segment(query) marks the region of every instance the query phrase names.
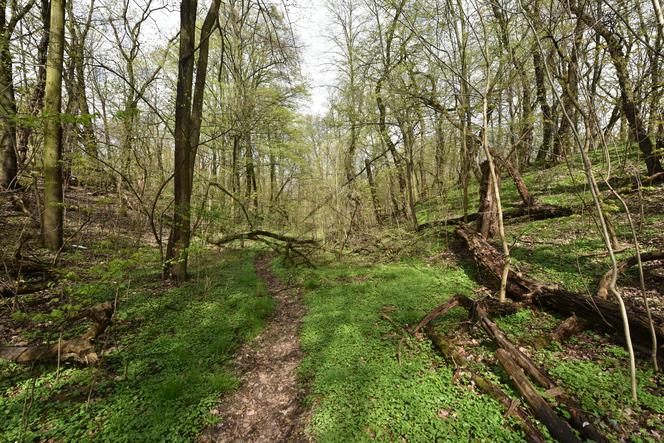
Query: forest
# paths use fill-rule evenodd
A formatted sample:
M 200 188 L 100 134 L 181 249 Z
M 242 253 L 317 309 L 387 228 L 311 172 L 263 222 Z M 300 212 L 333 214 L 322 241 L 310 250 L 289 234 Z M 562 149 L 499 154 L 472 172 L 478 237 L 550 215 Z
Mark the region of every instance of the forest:
M 664 440 L 664 10 L 659 0 L 0 0 L 0 442 L 403 442 L 464 441 L 655 442 Z

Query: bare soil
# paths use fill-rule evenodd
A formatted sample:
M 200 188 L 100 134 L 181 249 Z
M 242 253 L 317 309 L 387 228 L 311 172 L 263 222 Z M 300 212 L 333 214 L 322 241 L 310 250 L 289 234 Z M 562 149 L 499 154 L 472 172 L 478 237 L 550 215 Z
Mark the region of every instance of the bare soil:
M 234 364 L 241 380 L 241 387 L 228 397 L 221 400 L 220 404 L 213 412 L 221 417 L 221 422 L 205 431 L 199 439 L 200 442 L 302 442 L 310 441 L 304 434 L 304 419 L 306 411 L 301 402 L 305 394 L 303 387 L 298 383 L 297 370 L 303 356 L 300 346 L 298 330 L 305 311 L 300 299 L 299 291 L 284 284 L 271 271 L 269 267 L 272 256 L 264 255 L 255 260 L 256 273 L 262 278 L 277 304 L 275 313 L 261 334 L 257 338 L 240 348 Z

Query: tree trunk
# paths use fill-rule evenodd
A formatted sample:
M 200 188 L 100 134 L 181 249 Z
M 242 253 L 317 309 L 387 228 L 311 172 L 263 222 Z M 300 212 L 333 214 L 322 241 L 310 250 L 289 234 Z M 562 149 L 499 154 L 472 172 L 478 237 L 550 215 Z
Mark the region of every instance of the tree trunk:
M 178 74 L 176 93 L 175 126 L 174 202 L 174 216 L 167 247 L 167 270 L 171 278 L 180 282 L 186 280 L 187 274 L 188 249 L 190 240 L 190 201 L 192 188 L 191 169 L 192 164 L 190 139 L 191 133 L 191 118 L 192 86 L 194 66 L 195 26 L 197 0 L 182 0 L 180 10 L 180 36 Z
M 63 245 L 63 194 L 62 171 L 62 131 L 60 119 L 64 42 L 64 22 L 65 0 L 51 0 L 50 21 L 50 36 L 46 68 L 46 79 L 44 101 L 44 155 L 43 160 L 44 172 L 44 208 L 42 224 L 42 235 L 45 246 L 54 252 Z
M 407 189 L 406 180 L 400 155 L 398 153 L 387 128 L 386 119 L 386 107 L 382 97 L 382 79 L 379 79 L 375 88 L 376 102 L 379 113 L 379 120 L 378 124 L 381 137 L 388 149 L 392 157 L 395 166 L 400 193 L 401 206 L 398 212 L 401 216 L 406 217 L 407 211 Z
M 369 159 L 365 159 L 365 169 L 367 176 L 371 197 L 372 204 L 376 221 L 379 225 L 382 224 L 382 217 L 381 213 L 380 206 L 377 194 L 377 189 L 372 169 L 371 162 Z
M 17 185 L 16 181 L 18 170 L 18 163 L 16 145 L 16 105 L 12 73 L 12 62 L 9 45 L 10 36 L 7 34 L 7 30 L 3 29 L 0 35 L 0 188 L 11 188 Z
M 491 154 L 498 165 L 506 170 L 514 182 L 518 192 L 525 206 L 533 206 L 535 202 L 534 199 L 530 193 L 526 184 L 518 170 L 512 164 L 509 159 L 504 158 L 499 154 L 495 150 L 491 149 Z
M 537 418 L 546 425 L 552 435 L 557 441 L 564 442 L 580 442 L 569 425 L 559 417 L 537 391 L 525 375 L 522 369 L 514 361 L 508 352 L 503 349 L 498 349 L 496 354 L 500 363 L 513 381 L 517 389 L 524 398 Z
M 551 108 L 548 102 L 545 80 L 545 74 L 543 65 L 544 62 L 539 51 L 535 50 L 533 53 L 533 57 L 537 94 L 537 99 L 540 105 L 541 113 L 542 137 L 542 143 L 537 154 L 537 162 L 545 162 L 551 150 L 553 130 L 553 122 Z
M 489 163 L 486 159 L 481 165 L 482 175 L 482 179 L 480 185 L 480 205 L 478 210 L 479 218 L 477 221 L 477 230 L 484 239 L 492 238 L 498 230 L 498 209 L 496 203 L 496 199 L 492 177 L 490 173 Z M 500 182 L 500 176 L 496 173 L 496 177 Z
M 515 301 L 526 301 L 550 309 L 566 316 L 574 314 L 587 321 L 594 329 L 614 333 L 619 340 L 623 326 L 621 312 L 619 305 L 612 301 L 593 296 L 588 296 L 568 291 L 563 288 L 553 285 L 548 285 L 533 279 L 526 274 L 510 271 L 507 283 L 507 294 Z M 465 227 L 461 226 L 455 231 L 466 243 L 479 265 L 483 268 L 488 279 L 493 283 L 500 278 L 503 268 L 504 260 L 503 255 L 478 234 Z M 644 354 L 650 355 L 651 327 L 645 314 L 635 307 L 628 307 L 631 334 L 635 344 L 641 349 Z M 660 317 L 654 317 L 658 342 L 664 342 L 664 320 Z
M 605 26 L 602 22 L 586 14 L 581 6 L 572 4 L 571 8 L 577 17 L 600 34 L 606 43 L 617 75 L 621 98 L 622 110 L 633 136 L 645 158 L 648 174 L 653 175 L 664 171 L 660 162 L 659 156 L 656 151 L 656 147 L 648 133 L 641 118 L 640 112 L 635 100 L 633 87 L 628 68 L 628 63 L 621 44 L 622 39 L 613 31 Z

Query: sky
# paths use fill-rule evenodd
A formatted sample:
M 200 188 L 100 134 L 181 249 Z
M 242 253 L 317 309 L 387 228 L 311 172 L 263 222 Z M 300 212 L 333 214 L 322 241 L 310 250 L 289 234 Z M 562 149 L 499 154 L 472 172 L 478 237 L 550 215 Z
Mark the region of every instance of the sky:
M 310 99 L 302 102 L 300 112 L 307 114 L 324 114 L 328 107 L 328 101 L 329 87 L 333 82 L 336 76 L 332 66 L 334 46 L 328 37 L 331 32 L 332 18 L 326 6 L 327 0 L 283 0 L 289 5 L 288 12 L 292 27 L 301 48 L 301 67 L 302 73 L 310 88 Z M 153 19 L 146 34 L 149 39 L 157 35 L 160 40 L 170 37 L 176 32 L 179 22 L 179 6 L 180 0 L 163 0 L 160 4 L 166 4 L 167 8 L 154 14 Z
M 301 69 L 310 86 L 310 100 L 303 104 L 302 112 L 313 114 L 324 114 L 328 106 L 329 87 L 335 79 L 335 71 L 332 65 L 334 47 L 328 36 L 330 35 L 332 22 L 331 16 L 326 6 L 326 0 L 296 0 L 295 5 L 291 8 L 290 15 L 294 31 L 302 47 L 301 52 Z

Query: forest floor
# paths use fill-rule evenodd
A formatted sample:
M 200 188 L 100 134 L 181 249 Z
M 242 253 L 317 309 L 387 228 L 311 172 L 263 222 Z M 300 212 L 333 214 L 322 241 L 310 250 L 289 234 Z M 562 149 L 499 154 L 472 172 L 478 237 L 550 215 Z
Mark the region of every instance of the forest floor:
M 265 257 L 259 247 L 212 249 L 198 243 L 191 249 L 191 280 L 178 288 L 160 279 L 159 252 L 154 246 L 145 246 L 145 226 L 131 216 L 119 217 L 112 207 L 113 196 L 93 195 L 80 188 L 68 192 L 67 233 L 69 248 L 61 252 L 53 282 L 39 292 L 0 299 L 0 346 L 52 342 L 79 336 L 90 323 L 77 314 L 104 301 L 117 304 L 112 323 L 96 344 L 99 360 L 90 366 L 73 362 L 22 365 L 0 360 L 0 441 L 216 441 L 305 439 L 323 442 L 390 441 L 524 441 L 524 436 L 501 403 L 480 392 L 465 368 L 457 367 L 438 354 L 428 339 L 407 333 L 426 313 L 455 294 L 481 298 L 495 289 L 466 254 L 452 227 L 439 226 L 418 233 L 397 227 L 366 230 L 353 237 L 339 260 L 336 254 L 323 252 L 313 258 L 317 268 L 294 267 Z M 565 318 L 543 310 L 527 308 L 494 320 L 513 342 L 536 363 L 546 368 L 557 384 L 578 401 L 610 441 L 661 441 L 664 435 L 664 397 L 662 372 L 655 374 L 646 354 L 637 358 L 639 402 L 630 399 L 627 352 L 612 335 L 586 330 L 561 343 L 545 339 Z M 583 294 L 592 293 L 609 263 L 588 206 L 589 194 L 576 165 L 561 165 L 523 176 L 538 201 L 573 208 L 574 215 L 551 220 L 510 222 L 506 227 L 516 270 Z M 470 369 L 489 379 L 514 398 L 519 396 L 495 358 L 496 347 L 481 329 L 472 326 L 463 310 L 457 307 L 433 324 L 435 331 L 449 338 L 472 362 Z M 643 251 L 664 250 L 664 186 L 645 187 L 641 193 L 628 193 L 630 160 L 616 158 L 611 184 L 623 191 L 638 226 Z M 53 257 L 39 248 L 31 221 L 3 202 L 0 220 L 2 261 L 51 266 Z M 417 205 L 420 222 L 460 216 L 461 192 L 453 191 Z M 656 311 L 664 308 L 664 261 L 646 265 L 647 296 Z M 628 245 L 631 234 L 621 208 L 604 188 L 605 203 L 621 242 Z M 617 281 L 631 307 L 642 305 L 635 269 L 628 269 Z M 512 182 L 503 179 L 503 193 L 506 209 L 520 204 Z M 608 169 L 599 157 L 595 159 L 598 175 Z M 621 261 L 634 253 L 629 247 L 617 256 Z M 470 191 L 471 207 L 478 198 L 475 184 Z M 550 439 L 546 429 L 536 421 L 538 428 Z

